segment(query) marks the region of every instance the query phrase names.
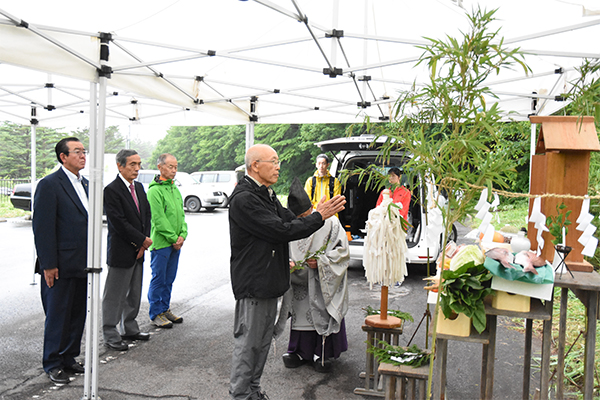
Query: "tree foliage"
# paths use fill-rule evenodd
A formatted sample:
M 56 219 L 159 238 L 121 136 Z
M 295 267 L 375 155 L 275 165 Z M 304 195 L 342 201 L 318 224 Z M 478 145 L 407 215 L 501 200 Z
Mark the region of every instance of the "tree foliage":
M 233 170 L 244 163 L 245 149 L 245 126 L 238 125 L 234 126 L 198 127 L 171 127 L 165 137 L 159 141 L 152 155 L 152 160 L 156 160 L 161 153 L 172 153 L 178 160 L 179 170 L 191 173 L 198 171 L 225 170 Z M 316 155 L 320 153 L 320 149 L 313 144 L 323 140 L 346 136 L 347 124 L 255 124 L 254 137 L 255 143 L 268 144 L 276 150 L 282 162 L 279 181 L 273 188 L 279 193 L 287 193 L 292 180 L 296 175 L 302 182 L 314 172 L 314 164 Z M 149 168 L 155 168 L 155 162 Z
M 469 17 L 471 27 L 458 38 L 448 37 L 444 40 L 427 39 L 430 43 L 422 47 L 424 51 L 418 63 L 428 65 L 430 79 L 422 86 L 402 93 L 396 106 L 395 121 L 383 126 L 368 126 L 380 136 L 387 136 L 388 140 L 382 154 L 386 155 L 399 143 L 414 156 L 405 167 L 405 171 L 425 177 L 443 188 L 448 195 L 449 207 L 443 211 L 447 234 L 453 223 L 466 215 L 479 191 L 471 189 L 473 185 L 508 189 L 515 173 L 516 159 L 507 156 L 512 148 L 502 139 L 517 133 L 500 121 L 503 115 L 496 102 L 488 106 L 485 99 L 495 96 L 485 84 L 487 78 L 505 68 L 521 66 L 525 72 L 529 71 L 518 49 L 506 49 L 498 31 L 490 31 L 489 26 L 494 19 L 495 10 L 491 11 L 476 9 Z
M 0 141 L 2 145 L 0 148 L 0 176 L 8 178 L 25 178 L 31 176 L 31 127 L 27 125 L 21 125 L 4 121 L 0 127 Z M 44 172 L 54 167 L 57 162 L 54 150 L 54 145 L 64 135 L 53 129 L 40 127 L 36 129 L 36 168 L 38 177 L 44 176 Z
M 0 176 L 11 178 L 25 178 L 31 175 L 31 127 L 27 125 L 20 125 L 5 121 L 0 126 L 0 142 L 2 146 L 0 150 Z M 54 148 L 57 142 L 63 138 L 71 136 L 79 138 L 87 149 L 89 145 L 89 129 L 79 129 L 69 132 L 65 132 L 59 129 L 36 127 L 36 171 L 38 179 L 44 176 L 57 165 L 57 161 Z M 119 131 L 117 126 L 106 127 L 105 136 L 105 153 L 115 153 L 126 147 L 126 139 Z M 152 145 L 148 142 L 144 142 L 136 139 L 131 146 L 139 152 L 144 163 L 144 157 L 149 157 L 152 151 Z

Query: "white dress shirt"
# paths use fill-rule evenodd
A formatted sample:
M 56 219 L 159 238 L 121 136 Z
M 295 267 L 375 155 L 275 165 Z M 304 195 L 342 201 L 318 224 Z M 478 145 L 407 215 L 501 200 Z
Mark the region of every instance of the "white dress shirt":
M 88 198 L 82 183 L 82 179 L 81 175 L 77 176 L 70 171 L 62 164 L 61 167 L 69 179 L 73 186 L 77 194 L 85 209 L 89 212 L 88 205 Z

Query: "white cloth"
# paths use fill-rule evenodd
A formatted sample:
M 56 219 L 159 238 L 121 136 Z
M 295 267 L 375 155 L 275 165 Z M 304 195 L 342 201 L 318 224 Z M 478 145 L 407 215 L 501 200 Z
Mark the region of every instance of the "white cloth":
M 377 207 L 369 211 L 367 224 L 367 235 L 365 239 L 363 261 L 365 268 L 365 275 L 371 287 L 375 282 L 388 287 L 398 282 L 402 283 L 408 274 L 406 263 L 406 254 L 408 250 L 406 242 L 406 235 L 401 225 L 401 218 L 398 207 L 390 206 L 392 200 L 388 197 Z

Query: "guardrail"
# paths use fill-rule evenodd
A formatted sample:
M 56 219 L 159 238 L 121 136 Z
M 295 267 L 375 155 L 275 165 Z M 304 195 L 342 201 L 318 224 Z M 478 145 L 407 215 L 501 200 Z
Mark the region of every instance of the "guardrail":
M 12 193 L 14 186 L 18 184 L 24 183 L 28 183 L 32 180 L 28 179 L 0 179 L 0 203 L 6 203 L 10 201 L 9 198 Z

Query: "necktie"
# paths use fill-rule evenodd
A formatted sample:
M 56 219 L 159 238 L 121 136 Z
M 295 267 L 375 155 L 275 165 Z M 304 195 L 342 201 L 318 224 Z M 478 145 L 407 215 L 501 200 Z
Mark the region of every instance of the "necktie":
M 136 207 L 139 213 L 139 206 L 137 198 L 135 194 L 135 190 L 134 185 L 132 182 L 129 187 L 130 187 L 131 194 L 136 205 Z

